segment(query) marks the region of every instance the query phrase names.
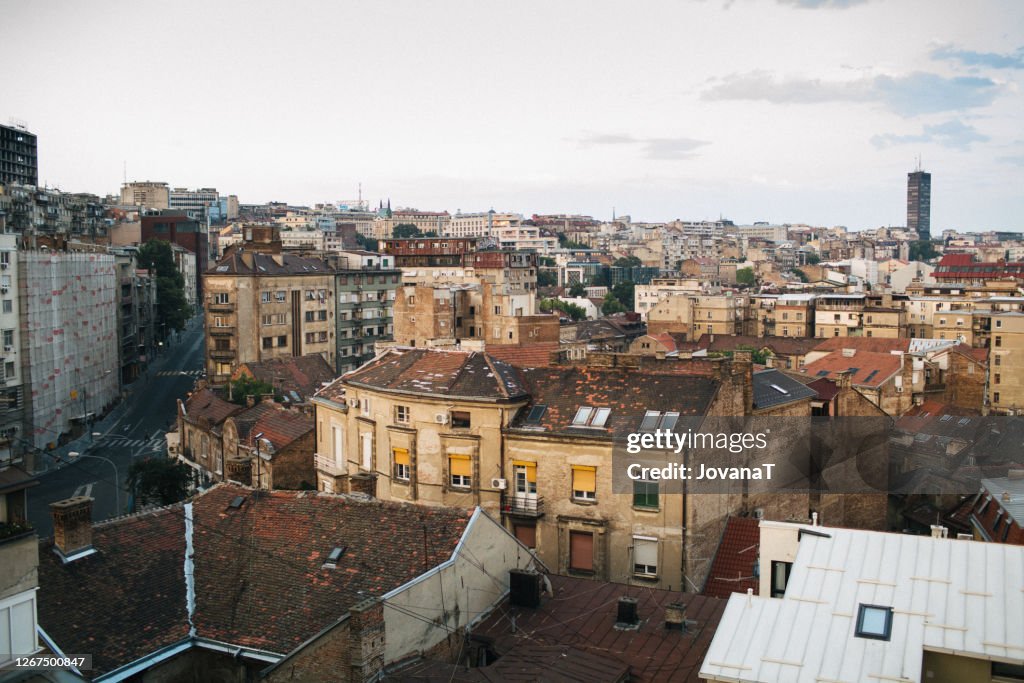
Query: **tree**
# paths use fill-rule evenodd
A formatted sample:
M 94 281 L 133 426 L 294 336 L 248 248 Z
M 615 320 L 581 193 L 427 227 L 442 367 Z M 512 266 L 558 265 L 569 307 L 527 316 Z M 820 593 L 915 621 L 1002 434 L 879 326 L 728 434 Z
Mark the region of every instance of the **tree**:
M 809 253 L 806 257 L 806 263 L 809 265 L 816 265 L 820 263 L 820 258 L 817 254 Z
M 557 274 L 549 270 L 538 270 L 537 279 L 537 287 L 552 287 L 557 285 Z
M 617 284 L 612 288 L 612 293 L 616 300 L 624 306 L 626 311 L 630 311 L 634 310 L 634 302 L 635 286 L 633 282 L 629 281 L 625 281 Z
M 605 296 L 601 310 L 603 315 L 610 315 L 627 311 L 628 310 L 615 296 L 612 292 L 608 292 Z
M 808 283 L 809 279 L 807 275 L 802 270 L 798 269 L 794 269 L 792 272 L 795 277 L 802 283 Z
M 570 240 L 564 233 L 558 232 L 556 235 L 558 239 L 560 247 L 567 249 L 589 249 L 588 246 L 581 243 Z
M 909 246 L 909 259 L 912 261 L 926 261 L 935 258 L 939 255 L 934 243 L 928 240 L 918 240 L 920 241 L 911 242 Z
M 276 395 L 274 387 L 270 384 L 256 379 L 248 375 L 243 375 L 231 383 L 230 397 L 232 402 L 241 405 L 245 405 L 247 396 L 253 396 L 257 398 L 266 395 Z
M 555 259 L 551 257 L 545 256 L 539 256 L 539 265 L 543 267 L 553 268 L 557 266 Z
M 188 494 L 191 477 L 189 468 L 178 461 L 162 457 L 154 457 L 133 461 L 129 469 L 127 482 L 130 488 L 136 495 L 138 502 L 145 503 L 154 502 L 160 505 L 169 505 L 184 499 Z
M 556 299 L 543 299 L 540 303 L 540 310 L 543 312 L 551 312 L 556 310 L 564 314 L 574 321 L 585 319 L 586 315 L 585 309 L 578 305 Z
M 742 285 L 753 286 L 756 284 L 756 277 L 752 267 L 746 267 L 737 270 L 736 275 L 737 283 Z
M 177 268 L 170 243 L 162 240 L 152 240 L 142 245 L 138 252 L 138 263 L 140 268 L 146 269 L 155 274 L 157 290 L 157 327 L 165 337 L 167 330 L 183 330 L 192 313 L 188 304 L 184 289 L 184 278 Z
M 370 251 L 376 252 L 379 247 L 378 240 L 374 238 L 365 236 L 359 233 L 356 233 L 356 241 L 360 248 Z
M 584 285 L 580 282 L 576 282 L 570 287 L 569 292 L 569 296 L 575 298 L 584 297 L 586 293 Z
M 416 225 L 403 223 L 404 224 L 398 224 L 393 228 L 392 237 L 397 239 L 418 237 L 422 236 L 421 232 Z
M 613 267 L 626 268 L 640 267 L 642 265 L 642 261 L 636 256 L 631 255 L 624 257 L 620 257 L 613 263 Z

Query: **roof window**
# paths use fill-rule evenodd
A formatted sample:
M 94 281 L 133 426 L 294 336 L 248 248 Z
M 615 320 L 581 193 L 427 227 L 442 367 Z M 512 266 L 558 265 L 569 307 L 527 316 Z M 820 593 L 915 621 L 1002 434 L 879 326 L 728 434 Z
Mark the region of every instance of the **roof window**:
M 855 636 L 859 637 L 889 641 L 891 637 L 893 612 L 893 607 L 860 604 L 857 619 Z

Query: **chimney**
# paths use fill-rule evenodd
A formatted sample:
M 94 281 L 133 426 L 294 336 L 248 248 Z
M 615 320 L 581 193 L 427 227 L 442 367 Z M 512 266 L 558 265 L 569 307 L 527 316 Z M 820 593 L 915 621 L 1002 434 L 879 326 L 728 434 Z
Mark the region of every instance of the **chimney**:
M 946 527 L 938 525 L 931 525 L 931 538 L 948 538 L 948 530 Z
M 245 399 L 246 401 L 246 407 L 248 408 L 252 408 L 255 404 L 255 396 L 253 395 L 247 395 Z
M 364 472 L 360 472 L 349 477 L 350 493 L 361 493 L 372 498 L 376 498 L 376 475 Z
M 94 553 L 92 545 L 92 526 L 91 515 L 93 498 L 85 496 L 76 496 L 49 504 L 54 525 L 54 550 L 65 564 Z
M 618 601 L 617 617 L 616 621 L 617 625 L 628 626 L 632 626 L 637 625 L 639 621 L 638 610 L 638 603 L 637 599 L 628 597 L 620 597 Z
M 686 605 L 683 603 L 670 603 L 665 606 L 665 628 L 668 630 L 685 630 Z
M 349 642 L 348 653 L 349 675 L 348 680 L 354 683 L 361 683 L 378 680 L 383 670 L 385 643 L 385 628 L 382 602 L 376 598 L 368 598 L 350 608 L 349 627 Z

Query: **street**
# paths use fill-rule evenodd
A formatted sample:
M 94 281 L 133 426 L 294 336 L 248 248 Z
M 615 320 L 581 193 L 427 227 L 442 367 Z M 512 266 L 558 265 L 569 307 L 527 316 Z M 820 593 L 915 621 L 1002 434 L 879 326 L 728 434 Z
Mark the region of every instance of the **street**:
M 191 320 L 185 331 L 178 334 L 167 350 L 150 365 L 147 372 L 125 388 L 128 393 L 123 413 L 109 424 L 97 424 L 94 429 L 101 434 L 92 439 L 92 445 L 70 464 L 39 477 L 40 484 L 28 491 L 28 517 L 40 538 L 52 535 L 52 521 L 49 510 L 50 503 L 76 495 L 87 495 L 94 498 L 93 521 L 101 521 L 125 513 L 129 497 L 125 484 L 131 461 L 155 454 L 166 455 L 165 432 L 176 417 L 176 399 L 185 397 L 202 373 L 203 354 L 202 316 Z

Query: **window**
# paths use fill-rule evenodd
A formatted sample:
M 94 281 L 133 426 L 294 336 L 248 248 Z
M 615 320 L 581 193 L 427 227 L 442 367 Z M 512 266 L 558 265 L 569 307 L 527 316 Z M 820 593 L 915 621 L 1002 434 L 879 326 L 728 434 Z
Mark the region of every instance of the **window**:
M 452 487 L 467 488 L 471 487 L 472 477 L 472 462 L 470 456 L 466 455 L 457 455 L 453 454 L 449 456 L 449 464 L 450 482 Z
M 2 309 L 3 313 L 13 313 L 13 301 L 10 299 L 3 299 L 3 307 Z
M 593 411 L 593 408 L 584 406 L 578 409 L 577 413 L 572 422 L 574 426 L 586 425 Z
M 393 448 L 394 472 L 395 479 L 401 481 L 408 482 L 411 477 L 411 468 L 410 457 L 408 449 L 400 448 Z
M 273 337 L 263 337 L 262 340 L 262 348 L 265 350 L 273 348 Z
M 994 339 L 995 346 L 997 347 L 1001 347 L 1002 345 L 1002 337 L 997 335 Z
M 771 598 L 780 598 L 784 596 L 792 568 L 792 562 L 772 561 L 771 566 Z
M 284 302 L 286 299 L 286 292 L 283 290 L 279 290 L 274 293 L 274 297 L 277 302 Z
M 5 363 L 5 378 L 10 379 L 15 377 L 15 363 L 9 361 Z
M 269 303 L 271 300 L 271 292 L 267 291 L 263 291 L 261 294 L 261 303 Z
M 997 355 L 994 358 L 994 365 L 999 366 L 1001 365 L 1001 356 Z M 969 365 L 969 369 L 973 369 L 973 365 Z
M 1000 393 L 998 392 L 994 392 L 993 395 L 993 402 L 995 403 L 999 403 L 1000 401 Z
M 13 347 L 14 341 L 14 329 L 4 329 L 3 332 L 3 345 L 6 347 Z
M 265 314 L 261 316 L 261 321 L 262 325 L 267 326 L 273 324 L 273 316 L 269 314 Z M 220 327 L 220 317 L 215 320 L 215 326 Z
M 369 416 L 371 413 L 371 402 L 369 398 L 364 398 L 360 402 L 361 411 L 363 416 Z
M 657 575 L 658 540 L 655 538 L 649 537 L 633 536 L 634 545 L 633 552 L 634 574 L 649 577 L 653 577 Z
M 893 608 L 889 607 L 861 604 L 859 607 L 855 635 L 858 637 L 890 641 L 892 625 Z
M 633 480 L 633 507 L 656 509 L 659 507 L 659 485 L 657 481 Z
M 1001 328 L 1002 326 L 1002 321 L 1001 319 L 997 319 L 995 322 L 995 327 L 997 328 Z
M 400 405 L 395 405 L 395 423 L 408 424 L 410 419 L 410 412 L 409 407 Z
M 584 501 L 596 501 L 596 467 L 584 466 L 572 466 L 572 494 L 574 499 Z
M 461 429 L 468 429 L 471 425 L 471 414 L 467 411 L 451 411 L 451 422 L 452 428 Z
M 229 297 L 228 293 L 214 293 L 214 304 L 229 304 Z
M 994 378 L 994 383 L 996 384 L 1000 384 L 1001 382 L 1001 374 L 999 373 L 995 373 Z
M 277 346 L 280 347 L 285 347 L 287 344 L 287 335 L 277 336 Z
M 0 662 L 4 662 L 19 654 L 27 654 L 35 652 L 38 648 L 38 643 L 35 620 L 36 610 L 34 593 L 27 596 L 21 594 L 3 601 L 0 610 Z
M 574 531 L 570 531 L 569 536 L 569 569 L 579 571 L 593 572 L 594 567 L 593 556 L 593 533 Z
M 546 411 L 547 406 L 544 404 L 537 404 L 532 407 L 526 418 L 526 423 L 531 424 L 539 424 L 541 421 Z

